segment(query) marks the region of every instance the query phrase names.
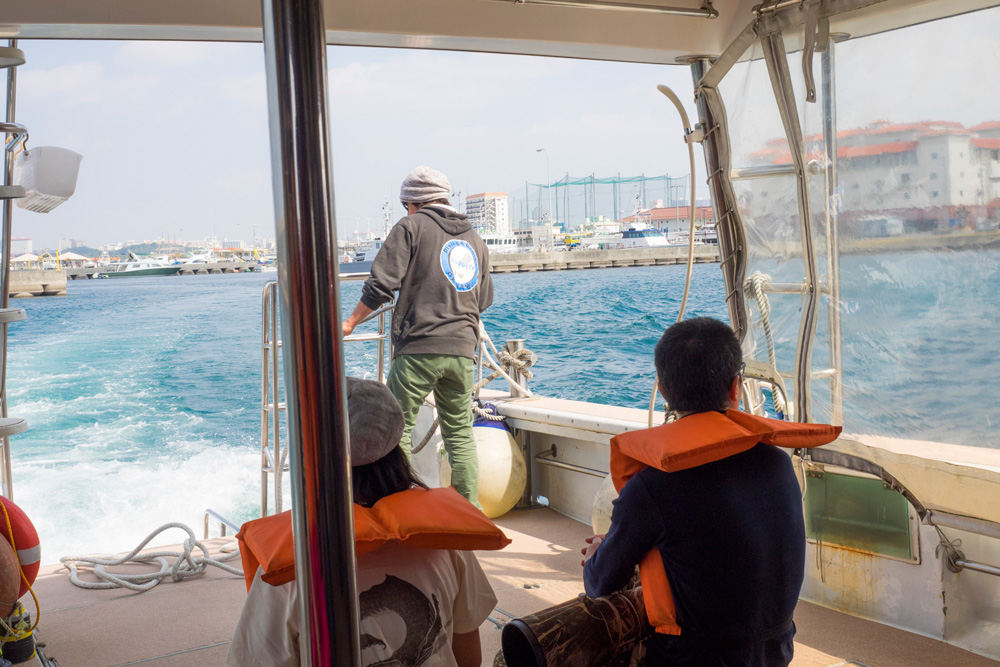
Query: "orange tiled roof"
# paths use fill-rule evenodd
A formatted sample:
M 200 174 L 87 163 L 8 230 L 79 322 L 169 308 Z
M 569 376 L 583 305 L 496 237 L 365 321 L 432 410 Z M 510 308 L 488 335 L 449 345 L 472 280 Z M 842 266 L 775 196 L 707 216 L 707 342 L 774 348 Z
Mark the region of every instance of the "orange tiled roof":
M 973 138 L 971 141 L 973 147 L 977 148 L 995 150 L 1000 150 L 1000 139 L 990 138 Z
M 1000 129 L 1000 121 L 988 121 L 975 126 L 969 129 L 973 131 L 977 131 L 993 129 Z
M 838 158 L 844 158 L 865 157 L 889 153 L 901 153 L 915 150 L 918 144 L 917 140 L 907 142 L 893 142 L 881 144 L 862 146 L 847 146 L 838 148 Z

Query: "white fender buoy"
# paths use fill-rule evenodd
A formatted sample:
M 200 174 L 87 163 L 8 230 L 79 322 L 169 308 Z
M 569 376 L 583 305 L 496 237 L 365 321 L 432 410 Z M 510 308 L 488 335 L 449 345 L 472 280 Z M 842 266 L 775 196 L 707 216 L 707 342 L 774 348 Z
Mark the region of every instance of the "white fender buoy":
M 612 512 L 613 507 L 612 502 L 619 497 L 609 473 L 603 480 L 595 496 L 592 507 L 592 527 L 595 534 L 606 534 L 610 528 Z
M 502 516 L 511 510 L 521 498 L 526 484 L 526 466 L 520 447 L 501 422 L 485 421 L 474 426 L 473 433 L 477 447 L 479 467 L 478 488 L 478 499 L 485 515 L 490 519 Z M 446 452 L 442 448 L 440 455 L 440 481 L 442 486 L 450 485 L 451 471 Z
M 13 549 L 6 540 L 0 539 L 0 617 L 5 618 L 12 614 L 19 596 L 19 591 L 21 583 L 21 575 L 17 557 Z

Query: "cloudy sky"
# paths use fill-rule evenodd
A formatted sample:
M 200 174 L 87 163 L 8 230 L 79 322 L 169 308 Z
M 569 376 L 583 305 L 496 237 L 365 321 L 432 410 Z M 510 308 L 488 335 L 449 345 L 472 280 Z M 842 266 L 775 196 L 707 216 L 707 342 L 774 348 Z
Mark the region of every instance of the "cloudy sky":
M 654 87 L 662 83 L 676 89 L 695 119 L 688 68 L 493 55 L 336 47 L 328 50 L 337 219 L 341 235 L 380 225 L 382 200 L 397 203 L 399 182 L 409 169 L 423 162 L 446 172 L 462 195 L 485 191 L 506 191 L 546 180 L 546 159 L 536 148 L 547 148 L 552 180 L 565 175 L 686 174 L 687 159 L 676 112 Z M 184 240 L 210 237 L 247 240 L 274 234 L 262 45 L 242 44 L 21 41 L 29 63 L 19 69 L 17 120 L 30 127 L 30 146 L 59 145 L 84 154 L 76 196 L 47 216 L 15 209 L 15 235 L 32 237 L 36 248 L 57 246 L 59 239 L 77 238 L 91 246 L 163 236 Z M 968 125 L 1000 118 L 997 87 L 977 73 L 1000 70 L 1000 9 L 843 44 L 839 51 L 840 95 L 841 128 L 877 120 L 957 120 Z M 745 98 L 767 100 L 770 93 L 755 81 L 737 89 Z M 902 59 L 902 70 L 892 71 L 890 60 Z
M 567 171 L 575 175 L 687 173 L 687 162 L 676 112 L 654 87 L 661 82 L 676 88 L 685 99 L 693 97 L 687 68 L 614 64 L 556 59 L 360 48 L 332 48 L 328 50 L 337 217 L 342 233 L 380 225 L 382 200 L 398 203 L 399 182 L 412 167 L 424 163 L 445 171 L 462 193 L 504 190 L 546 180 L 546 155 L 535 150 L 546 147 L 553 181 Z M 210 235 L 247 240 L 273 231 L 263 54 L 261 45 L 104 42 L 21 42 L 29 63 L 20 69 L 17 119 L 31 129 L 30 145 L 61 145 L 84 155 L 76 196 L 47 216 L 16 210 L 14 234 L 33 237 L 36 247 L 56 244 L 59 238 L 76 238 L 93 245 L 161 236 L 192 239 Z

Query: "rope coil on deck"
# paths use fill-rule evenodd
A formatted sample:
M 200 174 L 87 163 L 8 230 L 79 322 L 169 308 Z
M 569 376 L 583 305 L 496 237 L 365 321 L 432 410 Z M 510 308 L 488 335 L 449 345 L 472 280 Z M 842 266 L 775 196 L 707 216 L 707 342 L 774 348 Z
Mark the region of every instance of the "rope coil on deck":
M 81 588 L 95 590 L 125 588 L 137 592 L 147 592 L 169 575 L 175 582 L 203 574 L 209 565 L 217 567 L 230 574 L 244 576 L 243 569 L 226 564 L 240 556 L 236 549 L 219 558 L 212 558 L 204 544 L 196 540 L 193 530 L 184 524 L 174 522 L 165 524 L 151 533 L 131 552 L 123 556 L 103 556 L 93 555 L 64 557 L 59 560 L 70 570 L 70 582 Z M 171 528 L 178 528 L 187 532 L 189 537 L 183 542 L 183 552 L 161 551 L 138 554 L 155 536 Z M 152 573 L 126 574 L 108 572 L 106 568 L 131 563 L 154 563 L 160 564 L 160 571 Z M 82 581 L 79 576 L 79 568 L 88 568 L 101 582 Z M 200 557 L 191 554 L 196 547 L 204 554 Z M 166 559 L 170 557 L 176 558 L 172 565 Z

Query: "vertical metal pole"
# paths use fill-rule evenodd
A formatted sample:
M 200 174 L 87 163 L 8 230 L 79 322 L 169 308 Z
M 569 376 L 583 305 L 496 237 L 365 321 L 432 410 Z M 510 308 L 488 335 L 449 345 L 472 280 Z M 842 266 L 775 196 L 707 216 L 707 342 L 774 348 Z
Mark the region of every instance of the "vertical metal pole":
M 804 286 L 805 299 L 801 309 L 802 315 L 796 347 L 795 364 L 795 420 L 802 422 L 811 422 L 811 393 L 812 347 L 814 342 L 818 309 L 818 274 L 807 168 L 803 144 L 803 138 L 783 40 L 780 34 L 767 34 L 761 41 L 773 89 L 795 168 L 800 229 L 805 273 Z
M 384 367 L 385 345 L 385 313 L 383 312 L 378 317 L 378 336 L 377 349 L 378 365 L 377 378 L 379 382 L 384 382 Z
M 621 195 L 622 182 L 622 176 L 621 172 L 618 172 L 618 175 L 615 179 L 615 187 L 611 189 L 612 194 L 611 195 L 615 200 L 615 222 L 618 222 L 618 199 Z
M 269 346 L 270 318 L 270 303 L 273 297 L 272 292 L 272 283 L 268 282 L 265 286 L 262 298 L 262 348 L 261 407 L 262 411 L 261 422 L 261 518 L 267 516 L 268 473 L 266 468 L 270 465 L 267 455 L 269 441 L 270 417 L 271 413 L 268 409 L 269 377 L 269 366 L 271 355 L 279 354 L 277 349 Z M 206 535 L 208 518 L 206 514 Z
M 299 607 L 301 664 L 310 667 L 357 667 L 361 664 L 358 637 L 359 626 L 343 360 L 331 162 L 327 114 L 325 25 L 322 0 L 262 0 L 275 211 L 277 220 L 282 335 L 293 504 L 296 574 Z
M 277 282 L 272 282 L 271 287 L 269 309 L 269 334 L 272 344 L 270 363 L 271 402 L 273 406 L 271 415 L 272 443 L 272 467 L 274 475 L 274 502 L 275 512 L 282 512 L 283 498 L 283 490 L 282 481 L 283 477 L 282 450 L 280 435 L 280 422 L 281 416 L 280 397 L 279 365 L 281 352 L 279 343 L 280 339 L 278 328 L 278 309 L 279 287 Z
M 8 199 L 3 201 L 3 246 L 2 251 L 3 263 L 0 281 L 0 309 L 9 307 L 10 261 L 13 201 Z M 6 122 L 15 123 L 16 97 L 16 66 L 12 66 L 7 69 L 6 106 Z M 5 151 L 5 162 L 4 185 L 13 185 L 14 152 Z M 0 400 L 2 400 L 4 412 L 2 416 L 6 417 L 6 395 L 5 391 L 6 371 L 6 354 L 4 354 L 0 367 Z M 3 351 L 6 352 L 7 325 L 5 322 L 2 326 Z M 17 48 L 17 39 L 10 39 L 7 44 L 12 48 Z
M 831 422 L 835 425 L 843 425 L 843 388 L 842 365 L 841 298 L 838 209 L 839 201 L 836 196 L 838 186 L 837 163 L 837 121 L 836 117 L 835 36 L 831 35 L 826 49 L 822 54 L 822 82 L 824 113 L 824 132 L 825 148 L 828 160 L 826 178 L 827 200 L 826 204 L 829 295 L 829 329 L 831 364 L 835 372 L 831 378 Z
M 519 351 L 524 348 L 524 339 L 513 339 L 507 341 L 505 345 L 505 350 L 513 356 Z M 526 377 L 517 370 L 512 368 L 510 374 L 511 378 L 517 382 L 522 387 L 526 387 L 527 381 Z M 526 396 L 525 392 L 521 390 L 518 386 L 511 384 L 509 388 L 511 398 L 520 398 Z
M 0 275 L 0 308 L 5 309 L 9 307 L 11 247 L 13 200 L 7 199 L 3 201 L 2 244 Z M 7 369 L 8 323 L 3 321 L 0 325 L 0 418 L 8 418 L 8 411 L 6 389 Z M 13 500 L 12 477 L 12 468 L 9 436 L 3 436 L 2 441 L 3 470 L 2 491 L 9 499 Z M 7 69 L 6 107 L 6 122 L 15 123 L 16 97 L 16 66 L 12 66 Z M 12 151 L 5 151 L 4 185 L 13 185 L 14 156 Z M 10 39 L 7 44 L 12 48 L 17 48 L 17 39 Z
M 691 69 L 696 95 L 696 104 L 699 116 L 699 124 L 704 133 L 703 146 L 716 223 L 720 260 L 726 288 L 726 297 L 731 325 L 742 342 L 748 330 L 749 320 L 743 288 L 747 264 L 744 234 L 739 222 L 735 198 L 729 178 L 730 162 L 728 138 L 725 113 L 714 113 L 706 97 L 714 91 L 700 89 L 700 81 L 711 66 L 708 58 L 698 58 L 691 61 Z

